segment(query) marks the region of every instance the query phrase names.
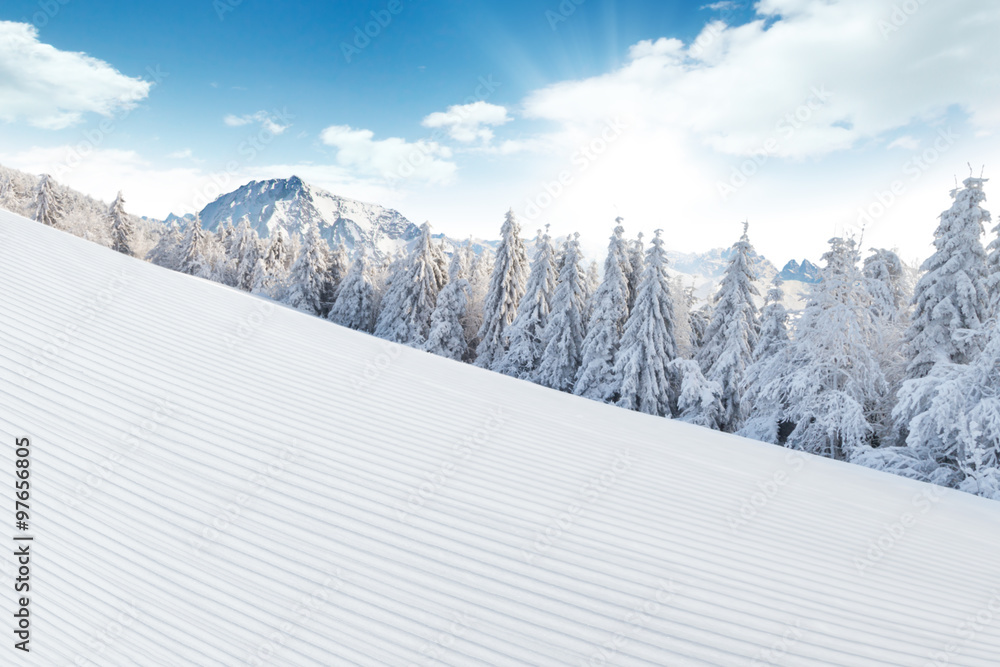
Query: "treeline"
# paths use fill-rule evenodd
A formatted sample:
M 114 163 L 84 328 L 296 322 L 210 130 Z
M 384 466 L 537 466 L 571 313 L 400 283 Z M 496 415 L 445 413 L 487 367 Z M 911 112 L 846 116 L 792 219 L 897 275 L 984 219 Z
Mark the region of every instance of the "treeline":
M 548 234 L 540 232 L 529 255 L 513 212 L 507 214 L 496 251 L 473 252 L 469 243 L 448 255 L 426 226 L 408 252 L 391 257 L 374 256 L 362 248 L 352 260 L 342 244 L 332 249 L 313 226 L 300 241 L 281 230 L 262 240 L 246 221 L 210 233 L 195 219 L 181 228 L 173 223 L 146 257 L 156 264 L 265 296 L 350 328 L 583 397 L 875 468 L 1000 500 L 1000 237 L 982 245 L 989 214 L 983 207 L 985 178 L 969 178 L 951 193 L 954 205 L 940 215 L 933 252 L 915 286 L 910 285 L 902 262 L 893 251 L 878 248 L 862 258 L 853 238 L 831 238 L 819 277 L 799 318 L 793 323 L 785 309 L 780 279 L 760 286 L 754 251 L 746 231 L 736 242 L 725 274 L 710 306 L 693 309 L 694 299 L 668 276 L 666 252 L 660 230 L 649 243 L 626 238 L 620 219 L 613 231 L 600 277 L 585 263 L 576 233 L 556 247 Z M 119 200 L 106 214 L 114 248 L 131 253 L 132 245 Z M 46 222 L 44 184 L 36 195 L 36 219 Z

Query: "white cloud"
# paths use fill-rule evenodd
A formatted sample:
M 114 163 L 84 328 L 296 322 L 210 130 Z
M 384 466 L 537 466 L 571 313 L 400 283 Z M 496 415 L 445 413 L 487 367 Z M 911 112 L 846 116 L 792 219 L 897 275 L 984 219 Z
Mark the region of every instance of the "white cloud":
M 45 129 L 62 129 L 80 122 L 87 111 L 110 117 L 117 110 L 132 108 L 148 95 L 152 84 L 139 78 L 125 76 L 106 63 L 83 53 L 62 51 L 38 41 L 38 30 L 30 24 L 0 21 L 0 121 L 13 122 L 24 119 L 33 126 Z
M 255 113 L 239 116 L 232 114 L 227 115 L 223 118 L 223 122 L 230 127 L 240 127 L 254 123 L 258 123 L 265 129 L 275 135 L 282 135 L 291 125 L 287 120 L 291 118 L 287 113 L 287 111 L 270 113 L 266 111 L 259 111 Z
M 380 178 L 392 183 L 402 180 L 412 180 L 435 184 L 446 184 L 452 182 L 457 169 L 455 163 L 449 160 L 452 156 L 450 149 L 435 142 L 422 140 L 411 143 L 395 137 L 375 141 L 373 132 L 365 129 L 354 129 L 348 126 L 330 126 L 323 130 L 320 136 L 323 143 L 337 149 L 336 161 L 341 167 L 349 168 L 359 175 Z
M 920 141 L 909 135 L 905 135 L 896 139 L 887 145 L 887 149 L 901 148 L 910 151 L 914 151 L 918 149 L 920 145 Z
M 177 159 L 187 159 L 193 157 L 193 151 L 189 148 L 173 152 L 167 155 L 168 158 Z
M 457 141 L 467 143 L 481 140 L 485 143 L 489 143 L 494 135 L 492 130 L 485 126 L 496 126 L 504 124 L 512 120 L 508 115 L 505 107 L 488 103 L 483 101 L 478 101 L 470 104 L 449 106 L 445 112 L 435 112 L 424 118 L 422 122 L 423 126 L 430 128 L 446 128 L 450 136 Z
M 674 39 L 646 40 L 631 47 L 629 64 L 604 76 L 557 84 L 531 94 L 524 103 L 526 116 L 575 124 L 590 124 L 626 113 L 651 126 L 692 134 L 717 153 L 746 156 L 760 151 L 769 138 L 777 139 L 773 155 L 794 158 L 825 155 L 916 121 L 939 117 L 951 106 L 963 107 L 979 127 L 1000 124 L 1000 98 L 994 86 L 983 85 L 983 74 L 1000 70 L 1000 51 L 993 46 L 1000 27 L 1000 5 L 990 0 L 962 0 L 956 3 L 913 3 L 919 8 L 911 15 L 895 16 L 890 3 L 861 0 L 762 0 L 758 6 L 761 19 L 734 28 L 719 22 L 710 23 L 691 46 Z M 818 100 L 814 91 L 828 92 Z

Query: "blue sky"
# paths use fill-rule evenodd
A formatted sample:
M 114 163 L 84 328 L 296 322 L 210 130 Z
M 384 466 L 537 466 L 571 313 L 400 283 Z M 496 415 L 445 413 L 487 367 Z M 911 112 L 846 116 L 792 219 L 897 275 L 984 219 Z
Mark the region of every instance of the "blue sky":
M 866 243 L 899 247 L 907 259 L 926 255 L 936 216 L 948 205 L 948 190 L 968 166 L 1000 165 L 998 59 L 992 43 L 1000 23 L 996 3 L 983 0 L 901 3 L 878 0 L 766 0 L 753 4 L 591 0 L 494 3 L 420 0 L 272 3 L 249 0 L 183 0 L 172 3 L 7 0 L 0 9 L 0 28 L 10 37 L 0 53 L 0 163 L 34 172 L 54 172 L 57 179 L 106 200 L 122 188 L 133 212 L 159 217 L 195 209 L 216 194 L 254 178 L 298 175 L 337 194 L 382 203 L 455 236 L 494 236 L 508 206 L 521 215 L 527 231 L 549 222 L 557 234 L 580 230 L 591 253 L 602 248 L 618 214 L 632 233 L 663 227 L 669 244 L 679 250 L 699 250 L 731 243 L 747 217 L 759 249 L 777 259 L 818 255 L 833 233 L 857 233 L 866 220 Z M 367 26 L 373 38 L 354 41 Z

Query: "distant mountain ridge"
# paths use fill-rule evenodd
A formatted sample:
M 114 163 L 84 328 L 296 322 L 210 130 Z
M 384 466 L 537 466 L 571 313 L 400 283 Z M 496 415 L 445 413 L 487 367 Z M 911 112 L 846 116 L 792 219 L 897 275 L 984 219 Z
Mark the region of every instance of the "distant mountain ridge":
M 790 260 L 782 269 L 778 274 L 782 281 L 798 281 L 806 283 L 817 283 L 821 280 L 819 267 L 812 263 L 805 258 L 800 265 L 796 260 Z
M 280 227 L 292 235 L 304 235 L 312 226 L 317 226 L 322 237 L 334 246 L 342 241 L 351 253 L 363 246 L 380 255 L 392 254 L 419 236 L 419 227 L 394 210 L 377 205 L 340 197 L 304 182 L 297 175 L 286 179 L 275 179 L 251 182 L 209 203 L 200 213 L 203 228 L 215 232 L 224 223 L 238 225 L 245 217 L 262 238 L 270 236 Z

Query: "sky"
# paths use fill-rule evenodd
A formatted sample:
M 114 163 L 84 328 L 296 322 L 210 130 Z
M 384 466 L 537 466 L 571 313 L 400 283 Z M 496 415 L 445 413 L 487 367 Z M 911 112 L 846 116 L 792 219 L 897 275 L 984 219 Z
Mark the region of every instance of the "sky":
M 305 1 L 183 0 L 167 3 L 72 0 L 5 0 L 0 9 L 0 164 L 35 173 L 50 173 L 59 181 L 108 202 L 122 190 L 130 212 L 155 217 L 192 212 L 250 180 L 296 176 L 339 195 L 385 205 L 453 237 L 495 238 L 508 207 L 517 213 L 527 237 L 547 223 L 556 237 L 578 231 L 587 253 L 601 254 L 618 216 L 630 235 L 662 229 L 668 247 L 684 253 L 731 245 L 747 219 L 756 249 L 779 264 L 791 258 L 817 260 L 833 235 L 854 235 L 866 247 L 896 248 L 907 262 L 928 256 L 938 215 L 950 205 L 949 191 L 971 173 L 994 177 L 986 196 L 1000 192 L 1000 109 L 1000 4 L 992 0 L 764 0 L 755 3 L 653 0 L 511 0 L 493 3 L 452 0 Z

